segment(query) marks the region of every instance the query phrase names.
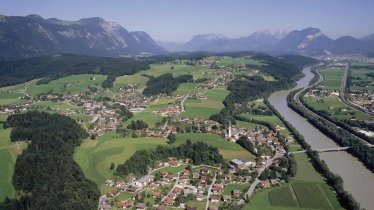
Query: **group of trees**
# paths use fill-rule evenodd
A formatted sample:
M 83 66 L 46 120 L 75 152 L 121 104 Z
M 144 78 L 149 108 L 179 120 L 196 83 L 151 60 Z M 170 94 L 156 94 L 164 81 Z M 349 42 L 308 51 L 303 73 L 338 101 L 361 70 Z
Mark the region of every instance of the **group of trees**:
M 203 142 L 191 143 L 191 141 L 187 139 L 186 143 L 181 145 L 177 147 L 163 146 L 158 146 L 153 150 L 140 150 L 136 151 L 134 155 L 128 159 L 125 163 L 118 165 L 117 170 L 118 175 L 122 176 L 126 176 L 130 174 L 133 174 L 137 176 L 142 176 L 147 174 L 149 167 L 154 167 L 157 160 L 167 160 L 168 157 L 174 157 L 178 159 L 189 158 L 192 164 L 197 165 L 205 164 L 209 165 L 213 165 L 222 164 L 224 160 L 222 156 L 219 152 L 217 148 L 210 146 Z
M 17 157 L 13 178 L 13 185 L 16 190 L 23 192 L 21 197 L 12 200 L 8 199 L 0 205 L 0 209 L 93 209 L 97 207 L 97 199 L 101 195 L 95 183 L 85 178 L 84 174 L 78 165 L 74 162 L 73 157 L 74 150 L 88 134 L 71 118 L 59 115 L 33 111 L 22 114 L 13 115 L 8 118 L 4 124 L 4 128 L 13 127 L 10 137 L 12 141 L 26 140 L 30 140 L 28 147 L 22 154 Z
M 151 96 L 160 94 L 171 95 L 178 87 L 180 83 L 188 82 L 192 82 L 194 80 L 193 79 L 192 75 L 184 75 L 176 77 L 175 77 L 170 73 L 165 73 L 167 74 L 163 74 L 158 77 L 148 76 L 149 77 L 149 81 L 147 82 L 147 86 L 142 93 L 146 96 Z
M 104 81 L 102 85 L 105 88 L 111 88 L 116 76 L 132 74 L 138 71 L 148 69 L 150 64 L 156 60 L 152 58 L 135 59 L 129 58 L 119 58 L 97 57 L 78 55 L 69 55 L 65 55 L 33 57 L 26 59 L 20 60 L 0 61 L 0 87 L 18 84 L 37 78 L 44 78 L 37 83 L 40 84 L 45 84 L 51 81 L 65 76 L 79 74 L 84 74 L 88 73 L 93 74 L 99 74 L 108 75 L 108 79 Z
M 127 127 L 127 128 L 133 130 L 142 130 L 148 128 L 148 124 L 141 120 L 137 120 L 135 121 L 131 121 L 130 125 L 129 123 Z
M 329 185 L 333 187 L 337 194 L 338 199 L 343 208 L 348 209 L 359 210 L 360 206 L 358 202 L 354 199 L 352 195 L 345 191 L 343 185 L 343 181 L 341 177 L 331 172 L 325 162 L 319 158 L 318 152 L 312 150 L 311 146 L 307 143 L 302 135 L 287 121 L 283 117 L 267 100 L 266 103 L 272 110 L 281 120 L 285 125 L 289 131 L 293 134 L 298 143 L 307 151 L 307 155 L 311 160 L 315 169 L 321 174 L 325 177 Z M 290 107 L 297 106 L 295 103 L 290 103 L 291 99 L 288 100 Z M 293 94 L 297 92 L 296 91 L 289 95 L 289 98 L 293 98 Z

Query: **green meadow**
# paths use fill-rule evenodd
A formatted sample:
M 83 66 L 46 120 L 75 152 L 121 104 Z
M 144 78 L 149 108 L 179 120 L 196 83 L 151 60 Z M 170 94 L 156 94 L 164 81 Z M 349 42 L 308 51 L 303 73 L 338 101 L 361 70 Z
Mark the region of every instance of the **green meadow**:
M 1 123 L 0 126 L 0 181 L 0 203 L 7 197 L 11 198 L 15 196 L 15 191 L 12 182 L 12 178 L 17 157 L 27 146 L 27 142 L 22 142 L 16 143 L 10 141 L 10 133 L 11 129 L 3 129 L 3 125 Z
M 195 117 L 199 117 L 208 119 L 211 115 L 215 114 L 221 111 L 221 110 L 224 106 L 223 101 L 229 93 L 230 92 L 222 88 L 217 88 L 215 89 L 205 90 L 201 92 L 203 96 L 207 96 L 207 99 L 187 99 L 185 103 L 185 112 L 180 115 L 180 117 L 189 117 L 191 118 Z
M 323 86 L 323 88 L 331 91 L 333 90 L 337 90 L 340 88 L 342 81 L 344 73 L 344 69 L 342 68 L 328 68 L 320 70 L 320 72 L 324 77 L 324 81 L 319 85 L 322 86 Z
M 350 90 L 369 90 L 374 91 L 374 87 L 373 82 L 374 84 L 374 78 L 373 76 L 369 76 L 369 74 L 374 74 L 374 66 L 373 64 L 371 69 L 361 68 L 358 66 L 353 66 L 350 71 L 350 77 L 351 81 Z
M 106 187 L 104 183 L 106 179 L 113 178 L 113 172 L 116 170 L 111 170 L 110 166 L 112 162 L 117 166 L 118 164 L 123 163 L 134 154 L 137 150 L 146 149 L 151 149 L 156 147 L 159 145 L 166 145 L 166 139 L 160 138 L 135 138 L 127 137 L 123 138 L 118 136 L 114 133 L 105 133 L 104 135 L 99 137 L 95 140 L 86 139 L 76 150 L 74 154 L 74 159 L 82 169 L 86 177 L 97 184 L 102 192 L 106 192 Z

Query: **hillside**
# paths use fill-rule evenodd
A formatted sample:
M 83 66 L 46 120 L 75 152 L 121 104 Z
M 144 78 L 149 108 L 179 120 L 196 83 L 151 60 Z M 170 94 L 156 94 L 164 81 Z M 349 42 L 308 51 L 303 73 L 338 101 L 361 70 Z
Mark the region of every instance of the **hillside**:
M 37 15 L 30 15 L 25 17 L 17 16 L 6 16 L 0 15 L 0 59 L 14 59 L 58 53 L 68 53 L 99 56 L 110 56 L 114 57 L 139 54 L 158 54 L 167 52 L 156 44 L 156 43 L 147 33 L 139 31 L 133 32 L 128 31 L 120 25 L 114 22 L 109 22 L 100 17 L 84 18 L 77 21 L 67 21 L 54 18 L 48 19 L 44 19 Z

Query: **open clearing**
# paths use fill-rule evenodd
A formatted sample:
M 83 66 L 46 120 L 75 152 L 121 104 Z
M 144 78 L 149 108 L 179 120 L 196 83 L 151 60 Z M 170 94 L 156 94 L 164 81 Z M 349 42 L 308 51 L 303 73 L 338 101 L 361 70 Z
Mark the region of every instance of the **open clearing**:
M 16 143 L 10 141 L 10 133 L 11 129 L 3 129 L 3 124 L 0 123 L 0 180 L 0 202 L 2 202 L 6 197 L 13 198 L 15 192 L 14 188 L 12 184 L 12 178 L 17 157 L 27 146 L 27 142 L 22 142 Z

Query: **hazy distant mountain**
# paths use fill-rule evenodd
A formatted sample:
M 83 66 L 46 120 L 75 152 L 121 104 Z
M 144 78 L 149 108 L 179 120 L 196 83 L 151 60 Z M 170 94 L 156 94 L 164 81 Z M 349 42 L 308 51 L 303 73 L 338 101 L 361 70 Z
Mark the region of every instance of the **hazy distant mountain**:
M 195 36 L 189 41 L 183 44 L 181 43 L 177 43 L 169 44 L 170 48 L 163 44 L 169 51 L 209 51 L 214 52 L 237 51 L 255 51 L 281 53 L 293 53 L 311 55 L 321 55 L 329 52 L 335 54 L 366 54 L 367 52 L 374 51 L 374 34 L 360 39 L 360 40 L 350 36 L 341 37 L 335 40 L 328 37 L 317 28 L 308 28 L 301 30 L 295 30 L 288 33 L 284 31 L 272 31 L 266 30 L 262 31 L 258 31 L 246 37 L 231 39 L 225 37 L 221 35 L 211 34 L 204 34 Z
M 326 50 L 330 49 L 333 45 L 334 41 L 322 33 L 319 29 L 315 28 L 308 28 L 301 30 L 296 30 L 292 31 L 276 45 L 273 49 L 274 51 L 287 52 L 291 53 L 296 52 L 306 54 L 322 54 Z
M 117 23 L 107 21 L 98 17 L 81 19 L 78 21 L 65 21 L 54 18 L 46 20 L 37 15 L 30 15 L 25 17 L 15 16 L 4 16 L 0 15 L 0 58 L 18 58 L 57 53 L 70 53 L 101 56 L 117 56 L 133 54 L 147 53 L 156 54 L 165 52 L 165 50 L 158 46 L 152 38 L 146 32 L 129 32 Z
M 173 42 L 169 42 L 157 41 L 157 44 L 164 49 L 170 52 L 174 52 L 181 51 L 181 49 L 185 43 Z

